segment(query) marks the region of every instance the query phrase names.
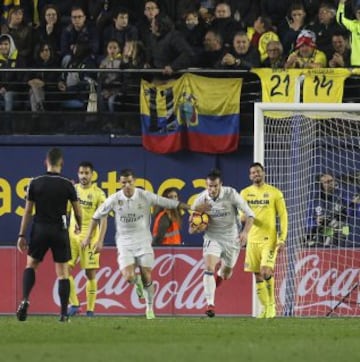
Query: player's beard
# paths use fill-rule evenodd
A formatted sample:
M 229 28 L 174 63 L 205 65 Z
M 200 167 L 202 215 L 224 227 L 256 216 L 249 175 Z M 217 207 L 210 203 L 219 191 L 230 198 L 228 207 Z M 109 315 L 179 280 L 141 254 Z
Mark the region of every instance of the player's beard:
M 85 187 L 88 186 L 89 186 L 90 182 L 90 181 L 84 178 L 82 179 L 80 179 L 80 181 L 81 185 Z
M 259 176 L 258 177 L 254 177 L 253 181 L 255 185 L 259 186 L 262 185 L 264 181 L 263 177 Z

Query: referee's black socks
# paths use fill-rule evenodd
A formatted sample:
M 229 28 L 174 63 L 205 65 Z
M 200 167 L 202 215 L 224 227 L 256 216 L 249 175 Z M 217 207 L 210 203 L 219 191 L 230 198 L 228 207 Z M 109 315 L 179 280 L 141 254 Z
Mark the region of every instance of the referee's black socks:
M 29 298 L 30 293 L 35 283 L 35 270 L 32 268 L 26 268 L 23 273 L 23 299 L 24 299 L 28 300 Z
M 61 315 L 66 316 L 67 314 L 68 303 L 69 299 L 70 291 L 70 283 L 69 279 L 61 279 L 59 280 L 58 289 L 58 293 L 60 298 L 61 308 Z

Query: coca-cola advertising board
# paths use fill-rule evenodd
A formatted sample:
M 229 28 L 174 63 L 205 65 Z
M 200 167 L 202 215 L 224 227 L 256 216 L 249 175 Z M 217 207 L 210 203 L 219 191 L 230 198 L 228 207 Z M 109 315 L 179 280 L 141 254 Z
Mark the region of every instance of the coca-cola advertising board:
M 358 285 L 360 278 L 360 251 L 347 249 L 339 250 L 318 249 L 299 252 L 296 257 L 293 272 L 289 273 L 289 264 L 284 253 L 278 256 L 276 273 L 277 295 L 277 315 L 282 315 L 287 303 L 291 303 L 292 316 L 325 316 L 329 313 L 339 316 L 360 316 L 360 290 Z M 206 304 L 203 292 L 202 280 L 203 272 L 202 249 L 187 247 L 164 247 L 155 249 L 156 258 L 153 276 L 156 289 L 155 308 L 157 315 L 202 315 Z M 98 282 L 96 313 L 103 314 L 134 315 L 143 313 L 145 306 L 138 298 L 133 287 L 127 284 L 121 276 L 116 261 L 116 248 L 106 247 L 101 254 L 101 267 L 97 274 Z M 216 291 L 216 310 L 218 315 L 252 315 L 252 274 L 243 272 L 244 251 L 242 251 L 231 280 L 223 283 Z M 0 300 L 0 313 L 14 313 L 21 296 L 22 287 L 21 283 L 26 257 L 18 253 L 15 248 L 3 247 L 0 251 L 0 271 L 2 276 L 2 296 Z M 57 293 L 57 283 L 53 263 L 49 253 L 37 272 L 36 284 L 32 292 L 30 312 L 36 314 L 56 314 L 59 310 L 59 301 Z M 81 304 L 85 303 L 85 286 L 86 280 L 84 272 L 76 268 L 73 274 Z
M 353 316 L 360 315 L 360 250 L 348 249 L 326 249 L 308 249 L 297 253 L 293 267 L 291 266 L 285 254 L 279 255 L 277 261 L 276 278 L 279 289 L 277 295 L 277 303 L 278 315 L 286 310 L 291 310 L 291 315 L 300 316 L 325 316 L 329 315 L 346 316 Z
M 157 315 L 203 315 L 206 305 L 202 285 L 203 272 L 202 249 L 187 247 L 164 247 L 155 249 L 156 257 L 153 276 L 156 292 L 154 305 Z M 96 306 L 96 314 L 109 314 L 132 315 L 144 313 L 145 307 L 144 302 L 138 299 L 134 287 L 130 285 L 122 278 L 116 261 L 117 257 L 115 248 L 106 246 L 101 255 L 101 267 L 97 273 L 98 287 Z M 243 272 L 244 254 L 241 254 L 231 280 L 224 282 L 216 293 L 216 310 L 218 315 L 251 315 L 251 301 L 252 279 L 251 274 Z M 22 285 L 22 272 L 25 266 L 26 257 L 16 252 L 15 248 L 1 248 L 0 253 L 0 258 L 7 262 L 0 265 L 1 275 L 7 276 L 2 293 L 6 298 L 0 298 L 0 313 L 14 313 L 21 297 Z M 57 289 L 57 281 L 50 252 L 40 266 L 36 275 L 36 284 L 32 292 L 30 300 L 31 304 L 29 312 L 35 314 L 50 314 L 59 312 L 59 301 Z M 83 271 L 77 268 L 73 273 L 80 301 L 83 305 L 83 310 L 86 310 L 86 278 Z

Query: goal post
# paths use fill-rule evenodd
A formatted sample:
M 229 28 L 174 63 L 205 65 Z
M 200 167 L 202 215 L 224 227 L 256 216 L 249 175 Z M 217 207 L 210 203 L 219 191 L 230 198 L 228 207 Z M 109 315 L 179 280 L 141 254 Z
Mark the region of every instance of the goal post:
M 353 316 L 360 315 L 360 202 L 360 133 L 360 104 L 264 103 L 254 103 L 254 161 L 264 163 L 267 182 L 279 188 L 284 194 L 287 204 L 289 223 L 286 251 L 278 256 L 275 270 L 277 315 L 290 316 L 321 316 L 330 315 Z M 258 313 L 256 293 L 253 297 L 253 315 Z

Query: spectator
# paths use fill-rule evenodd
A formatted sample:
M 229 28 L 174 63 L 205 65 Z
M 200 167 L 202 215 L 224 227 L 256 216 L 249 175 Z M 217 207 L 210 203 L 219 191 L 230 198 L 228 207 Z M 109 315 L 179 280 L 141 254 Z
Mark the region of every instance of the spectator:
M 269 41 L 274 40 L 280 41 L 278 36 L 273 29 L 271 19 L 263 16 L 260 16 L 255 20 L 253 28 L 248 28 L 248 35 L 252 45 L 257 48 L 260 54 L 260 62 L 264 61 L 266 57 L 266 46 Z
M 129 14 L 128 10 L 124 8 L 119 8 L 121 9 L 117 10 L 113 19 L 113 24 L 109 25 L 104 31 L 103 38 L 102 36 L 103 46 L 107 45 L 110 40 L 116 40 L 120 46 L 120 50 L 122 50 L 124 46 L 127 41 L 138 40 L 138 34 L 137 30 L 135 26 L 129 24 Z
M 160 9 L 157 1 L 153 0 L 155 1 L 146 1 L 144 5 L 144 16 L 136 25 L 136 26 L 138 30 L 139 39 L 144 45 L 146 49 L 148 49 L 152 33 L 151 30 L 151 25 L 154 18 L 160 13 Z
M 334 68 L 339 68 L 337 67 L 343 68 L 350 67 L 350 58 L 351 54 L 350 47 L 347 35 L 343 32 L 341 33 L 334 33 L 332 36 L 332 42 L 333 52 L 332 56 L 329 61 L 329 67 Z
M 62 30 L 61 25 L 60 13 L 56 6 L 52 5 L 46 5 L 44 8 L 39 27 L 36 31 L 34 36 L 35 38 L 35 44 L 44 43 L 48 43 L 55 52 L 60 55 L 60 51 L 61 33 Z
M 225 53 L 223 47 L 223 43 L 221 35 L 217 32 L 213 30 L 208 30 L 205 35 L 203 43 L 204 45 L 204 50 L 198 55 L 196 63 L 198 67 L 199 66 L 205 68 L 217 68 L 221 67 L 221 63 Z
M 21 2 L 21 0 L 4 0 L 0 2 L 0 7 L 1 20 L 0 24 L 3 25 L 3 24 L 7 24 L 9 12 L 11 8 L 12 8 L 15 6 L 20 6 Z
M 28 82 L 30 88 L 29 92 L 31 109 L 34 112 L 45 111 L 45 97 L 48 102 L 51 98 L 48 93 L 56 91 L 56 85 L 58 78 L 58 74 L 55 72 L 33 71 Z M 59 59 L 51 44 L 47 43 L 41 43 L 36 46 L 34 54 L 34 59 L 31 65 L 32 68 L 46 69 L 59 68 Z
M 338 22 L 346 28 L 351 34 L 351 56 L 350 60 L 351 66 L 358 67 L 360 66 L 360 37 L 359 33 L 360 29 L 360 4 L 355 5 L 355 13 L 356 19 L 352 20 L 348 19 L 345 15 L 345 4 L 346 0 L 340 0 L 338 8 L 336 17 Z
M 282 21 L 286 16 L 288 12 L 289 7 L 291 6 L 293 1 L 291 0 L 283 0 L 279 1 L 269 0 L 261 0 L 260 2 L 261 6 L 260 9 L 260 13 L 264 16 L 270 18 L 273 25 L 276 28 L 276 30 Z
M 14 110 L 14 102 L 16 93 L 20 88 L 22 84 L 19 83 L 23 81 L 23 73 L 10 72 L 2 71 L 0 74 L 0 94 L 1 106 L 6 112 Z M 10 34 L 2 34 L 0 37 L 0 69 L 4 69 L 25 68 L 24 60 L 18 56 L 18 52 L 13 39 Z M 11 126 L 8 124 L 3 126 L 5 127 L 5 132 L 11 131 Z M 3 118 L 1 123 L 5 123 L 4 122 Z
M 302 30 L 299 35 L 296 42 L 296 47 L 295 51 L 290 54 L 285 63 L 285 68 L 323 68 L 327 66 L 327 59 L 325 53 L 317 49 L 316 44 L 316 38 L 315 34 L 311 31 L 307 30 Z
M 1 28 L 1 33 L 11 35 L 13 39 L 18 52 L 18 56 L 24 60 L 24 64 L 27 65 L 30 61 L 33 53 L 32 32 L 32 28 L 25 24 L 24 17 L 24 13 L 23 8 L 16 6 L 11 8 L 8 15 L 8 19 L 7 24 L 4 24 Z
M 51 3 L 56 6 L 59 11 L 60 15 L 59 21 L 60 20 L 61 21 L 61 25 L 66 27 L 70 24 L 71 20 L 70 16 L 71 14 L 71 10 L 75 4 L 78 5 L 77 1 L 74 5 L 74 0 L 51 0 Z
M 153 237 L 152 242 L 153 245 L 178 245 L 182 244 L 182 241 L 180 232 L 181 228 L 182 218 L 180 210 L 176 209 L 171 209 L 161 208 L 157 207 L 154 212 L 154 223 L 152 233 Z M 163 197 L 179 201 L 179 196 L 177 188 L 172 187 L 168 187 L 170 188 L 166 188 L 162 194 L 162 198 Z
M 258 50 L 252 46 L 246 33 L 244 32 L 240 32 L 235 35 L 233 41 L 233 48 L 223 56 L 221 63 L 225 68 L 241 69 L 249 69 L 253 67 L 258 67 L 260 64 L 260 56 Z
M 318 15 L 315 21 L 309 24 L 307 28 L 315 33 L 316 37 L 316 41 L 317 47 L 320 51 L 324 52 L 328 59 L 332 56 L 332 48 L 331 39 L 333 34 L 338 32 L 342 30 L 340 26 L 336 23 L 336 10 L 334 5 L 329 3 L 323 2 L 320 6 L 318 11 Z
M 107 103 L 107 107 L 110 112 L 115 112 L 114 107 L 115 99 L 122 94 L 122 74 L 118 72 L 110 73 L 102 73 L 101 78 L 102 94 L 102 99 Z M 120 69 L 122 60 L 122 56 L 119 44 L 117 40 L 110 40 L 107 45 L 107 53 L 106 57 L 102 60 L 100 64 L 100 68 L 105 69 Z
M 177 8 L 176 23 L 177 23 L 181 22 L 184 18 L 185 13 L 196 12 L 199 16 L 199 21 L 200 19 L 203 23 L 204 22 L 199 13 L 201 1 L 199 0 L 183 0 L 181 1 L 177 1 Z
M 287 57 L 295 48 L 295 44 L 297 37 L 302 29 L 306 26 L 306 14 L 304 6 L 301 2 L 295 2 L 290 6 L 289 13 L 285 18 L 279 25 L 278 32 L 284 51 L 284 53 Z
M 285 61 L 283 54 L 283 49 L 282 45 L 280 41 L 271 41 L 267 43 L 266 54 L 267 52 L 267 57 L 262 64 L 262 67 L 271 68 L 275 69 L 282 68 L 284 67 Z
M 150 40 L 149 55 L 149 64 L 154 67 L 163 70 L 162 73 L 167 76 L 171 76 L 175 70 L 187 68 L 193 64 L 193 51 L 180 32 L 174 29 L 173 23 L 169 17 L 163 14 L 159 14 L 154 17 L 151 26 L 152 36 Z
M 76 43 L 85 43 L 89 44 L 90 54 L 93 57 L 98 54 L 99 46 L 99 37 L 96 28 L 88 22 L 86 21 L 86 17 L 85 13 L 83 9 L 79 7 L 73 7 L 71 11 L 71 23 L 67 27 L 63 29 L 61 39 L 61 46 L 62 66 L 65 68 L 73 52 Z
M 318 15 L 320 4 L 321 2 L 322 4 L 323 0 L 302 0 L 306 13 L 307 13 L 308 21 L 311 22 L 315 21 Z
M 122 67 L 125 68 L 136 69 L 143 68 L 145 63 L 145 50 L 143 44 L 139 41 L 127 41 L 123 49 L 123 56 Z
M 247 27 L 252 26 L 254 22 L 260 14 L 260 10 L 259 1 L 249 0 L 241 0 L 243 1 L 235 0 L 229 0 L 228 3 L 230 4 L 231 12 L 235 21 L 242 21 L 246 28 Z
M 216 1 L 214 0 L 201 0 L 200 3 L 199 14 L 202 20 L 207 24 L 211 24 L 211 23 L 214 19 L 214 11 L 216 3 Z
M 67 69 L 73 70 L 62 74 L 60 82 L 58 84 L 58 88 L 63 94 L 62 98 L 66 101 L 62 104 L 68 108 L 84 108 L 89 94 L 89 81 L 86 79 L 90 79 L 93 73 L 81 72 L 76 72 L 76 69 L 95 69 L 96 65 L 91 55 L 91 49 L 87 43 L 80 42 L 75 44 L 72 50 L 73 54 L 71 56 L 67 65 Z
M 203 38 L 204 38 L 206 32 L 206 28 L 204 23 L 196 10 L 190 10 L 185 12 L 181 21 L 178 26 L 178 30 L 182 33 L 185 39 L 189 44 L 192 48 L 195 54 L 198 54 L 202 49 Z
M 105 28 L 111 24 L 112 18 L 114 14 L 116 6 L 118 6 L 117 0 L 88 0 L 88 20 L 95 25 L 99 34 L 102 34 Z M 103 44 L 107 44 L 106 40 Z
M 326 247 L 337 246 L 346 246 L 349 233 L 349 226 L 347 223 L 348 214 L 346 201 L 342 199 L 337 187 L 336 181 L 332 175 L 325 173 L 320 176 L 320 189 L 314 199 L 311 210 L 312 220 L 310 224 L 311 228 L 311 232 L 308 242 L 308 246 L 322 246 Z
M 24 18 L 26 23 L 36 29 L 37 28 L 39 27 L 41 20 L 41 14 L 43 13 L 44 7 L 48 5 L 53 3 L 53 1 L 51 0 L 23 0 L 19 2 L 21 6 L 24 10 Z
M 232 18 L 231 9 L 227 2 L 221 1 L 216 5 L 215 12 L 215 17 L 211 24 L 211 28 L 217 32 L 222 36 L 223 42 L 224 47 L 230 47 L 232 43 L 234 36 L 236 32 L 246 30 L 245 24 L 240 21 L 236 21 Z

